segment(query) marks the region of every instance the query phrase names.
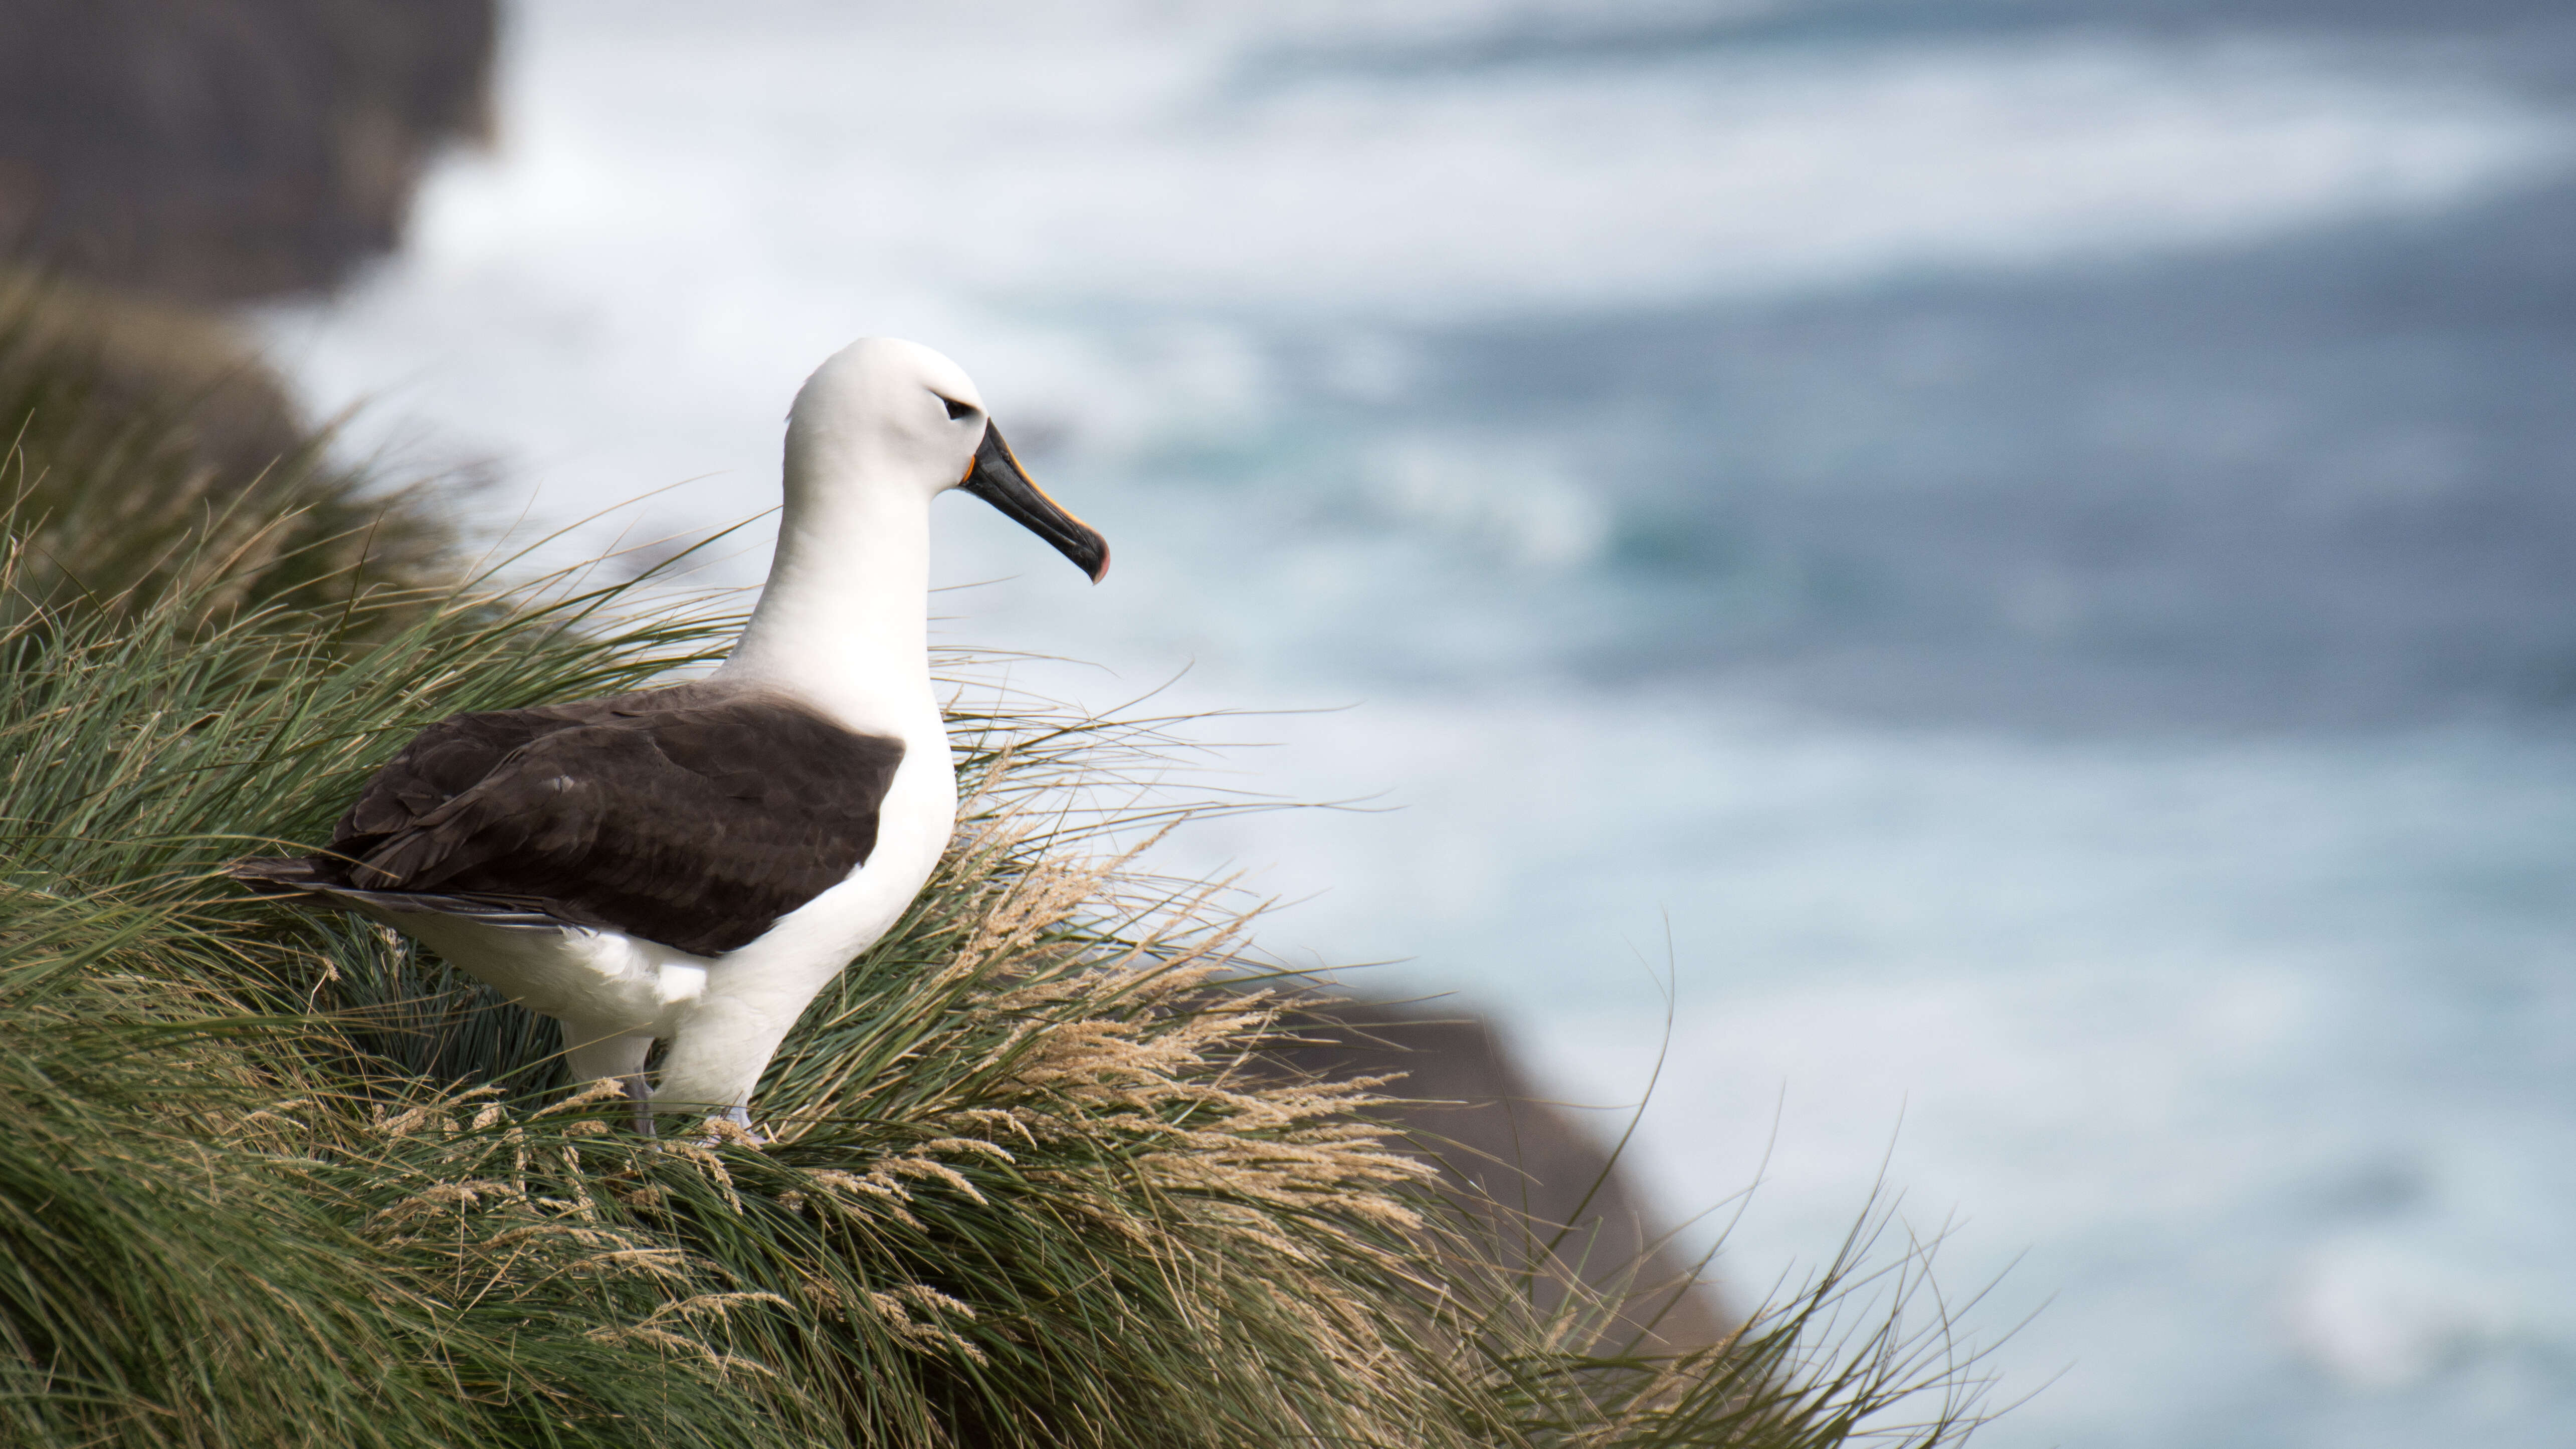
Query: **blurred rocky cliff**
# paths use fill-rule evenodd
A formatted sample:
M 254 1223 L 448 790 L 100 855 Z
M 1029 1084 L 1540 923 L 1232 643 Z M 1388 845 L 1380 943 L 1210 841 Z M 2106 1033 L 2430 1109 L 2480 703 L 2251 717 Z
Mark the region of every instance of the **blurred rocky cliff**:
M 90 282 L 209 303 L 328 288 L 397 243 L 423 168 L 446 147 L 487 136 L 497 0 L 7 0 L 0 4 L 0 245 L 21 260 Z
M 444 149 L 486 137 L 498 0 L 0 0 L 0 473 L 0 502 L 43 566 L 14 580 L 5 617 L 78 599 L 119 606 L 147 599 L 218 555 L 253 589 L 234 604 L 325 603 L 377 586 L 426 586 L 454 571 L 445 489 L 405 488 L 330 464 L 327 445 L 221 307 L 266 296 L 327 290 L 397 244 L 420 175 Z
M 1670 1240 L 1671 1224 L 1658 1221 L 1603 1140 L 1602 1125 L 1550 1099 L 1529 1079 L 1507 1037 L 1482 1017 L 1433 1004 L 1362 1000 L 1290 1024 L 1297 1043 L 1275 1054 L 1290 1070 L 1323 1078 L 1382 1077 L 1403 1105 L 1383 1114 L 1476 1210 L 1504 1261 L 1528 1273 L 1532 1298 L 1550 1310 L 1563 1300 L 1563 1281 L 1585 1281 L 1617 1302 L 1617 1318 L 1598 1325 L 1604 1343 L 1647 1354 L 1688 1352 L 1722 1342 L 1734 1326 L 1713 1287 L 1696 1279 L 1698 1264 Z

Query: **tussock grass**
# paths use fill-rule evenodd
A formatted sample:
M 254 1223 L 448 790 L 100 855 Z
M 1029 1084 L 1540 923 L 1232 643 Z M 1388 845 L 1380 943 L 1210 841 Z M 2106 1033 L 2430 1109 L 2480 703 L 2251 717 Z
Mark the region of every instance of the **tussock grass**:
M 1794 1446 L 1954 1440 L 1975 1414 L 1977 1387 L 1940 1314 L 1908 1329 L 1922 1259 L 1905 1244 L 1877 1271 L 1878 1218 L 1820 1276 L 1705 1353 L 1647 1358 L 1617 1336 L 1628 1294 L 1534 1285 L 1482 1211 L 1453 1201 L 1369 1120 L 1391 1083 L 1294 1080 L 1259 1064 L 1306 984 L 1253 964 L 1244 909 L 1221 884 L 1161 881 L 1133 868 L 1136 845 L 1199 809 L 1125 791 L 1185 733 L 1179 721 L 1093 718 L 970 682 L 951 718 L 968 803 L 957 841 L 911 914 L 809 1009 L 754 1098 L 773 1140 L 636 1138 L 611 1088 L 563 1082 L 552 1028 L 369 924 L 291 914 L 248 900 L 213 873 L 230 856 L 318 840 L 361 779 L 422 725 L 451 713 L 611 691 L 703 667 L 738 623 L 703 600 L 648 607 L 630 585 L 494 594 L 379 582 L 318 602 L 297 584 L 300 554 L 345 548 L 306 514 L 173 547 L 146 590 L 63 593 L 45 529 L 11 537 L 0 577 L 16 606 L 0 627 L 0 1290 L 0 1440 L 36 1446 L 358 1445 L 1377 1446 Z
M 23 623 L 31 611 L 66 607 L 129 609 L 165 596 L 184 597 L 209 617 L 273 602 L 324 611 L 373 590 L 433 591 L 456 584 L 455 527 L 425 484 L 387 487 L 328 456 L 329 437 L 301 427 L 277 379 L 220 320 L 165 303 L 134 299 L 0 265 L 0 508 L 23 547 L 0 617 Z M 402 617 L 382 600 L 364 619 L 380 630 Z

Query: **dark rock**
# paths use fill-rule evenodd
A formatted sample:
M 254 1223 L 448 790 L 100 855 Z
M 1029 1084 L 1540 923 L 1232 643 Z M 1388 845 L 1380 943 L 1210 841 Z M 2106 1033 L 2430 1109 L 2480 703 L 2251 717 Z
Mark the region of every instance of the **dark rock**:
M 76 277 L 193 301 L 221 301 L 326 288 L 397 243 L 420 171 L 444 145 L 485 134 L 497 0 L 0 0 L 0 249 Z
M 1334 1079 L 1402 1074 L 1383 1090 L 1404 1100 L 1384 1113 L 1478 1210 L 1505 1255 L 1533 1268 L 1542 1305 L 1561 1299 L 1548 1285 L 1580 1280 L 1624 1300 L 1620 1322 L 1605 1336 L 1604 1349 L 1641 1334 L 1641 1352 L 1685 1352 L 1721 1343 L 1733 1326 L 1709 1285 L 1693 1281 L 1692 1263 L 1661 1242 L 1665 1229 L 1651 1222 L 1605 1143 L 1568 1110 L 1539 1096 L 1490 1022 L 1471 1014 L 1384 1002 L 1349 1002 L 1297 1018 L 1287 1027 L 1299 1042 L 1273 1054 L 1293 1071 Z

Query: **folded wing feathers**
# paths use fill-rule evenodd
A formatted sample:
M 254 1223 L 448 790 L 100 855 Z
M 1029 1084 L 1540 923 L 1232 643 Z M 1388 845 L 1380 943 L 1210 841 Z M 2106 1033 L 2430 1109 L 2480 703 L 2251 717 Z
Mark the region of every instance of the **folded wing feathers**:
M 853 733 L 789 701 L 688 685 L 540 709 L 456 716 L 425 731 L 372 779 L 335 830 L 331 854 L 306 862 L 311 888 L 517 901 L 571 924 L 613 928 L 704 955 L 735 949 L 863 863 L 874 845 L 881 802 L 904 750 L 899 740 Z M 290 885 L 288 875 L 263 869 L 234 873 L 253 884 Z

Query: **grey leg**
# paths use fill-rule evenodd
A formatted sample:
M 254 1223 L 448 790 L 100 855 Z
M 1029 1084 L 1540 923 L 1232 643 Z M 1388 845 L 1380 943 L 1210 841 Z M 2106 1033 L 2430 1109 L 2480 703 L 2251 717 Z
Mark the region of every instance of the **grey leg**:
M 649 1139 L 657 1135 L 650 1100 L 650 1087 L 643 1072 L 637 1071 L 622 1078 L 633 1112 L 635 1130 L 640 1136 Z
M 650 1087 L 642 1067 L 654 1039 L 648 1034 L 608 1035 L 569 1021 L 563 1023 L 567 1068 L 576 1085 L 612 1078 L 621 1082 L 634 1113 L 638 1132 L 652 1137 Z

